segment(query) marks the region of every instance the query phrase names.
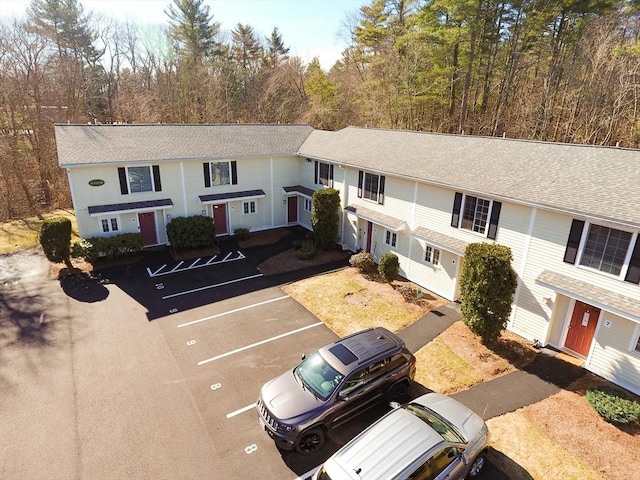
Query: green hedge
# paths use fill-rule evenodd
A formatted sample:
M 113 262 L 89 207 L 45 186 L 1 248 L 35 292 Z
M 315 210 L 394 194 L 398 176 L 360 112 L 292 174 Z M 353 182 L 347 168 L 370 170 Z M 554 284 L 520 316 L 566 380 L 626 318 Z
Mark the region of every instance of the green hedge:
M 316 249 L 315 245 L 313 241 L 304 241 L 299 249 L 297 249 L 295 254 L 298 259 L 306 260 L 311 258 L 316 255 Z
M 139 253 L 142 251 L 144 245 L 141 233 L 126 233 L 107 237 L 94 237 L 87 239 L 83 239 L 73 244 L 71 251 L 71 256 L 75 258 L 83 257 L 87 262 L 94 263 L 100 259 L 112 260 Z
M 378 269 L 380 274 L 386 281 L 390 283 L 397 278 L 399 270 L 399 260 L 397 255 L 391 252 L 388 252 L 382 256 L 379 262 Z
M 640 419 L 640 404 L 636 401 L 628 394 L 620 390 L 604 386 L 592 388 L 587 390 L 586 395 L 587 402 L 595 409 L 597 413 L 607 421 L 611 423 L 626 424 L 632 423 Z
M 167 234 L 169 242 L 174 249 L 190 249 L 211 247 L 216 244 L 215 227 L 214 228 L 213 218 L 207 216 L 198 215 L 189 217 L 174 217 L 167 225 Z

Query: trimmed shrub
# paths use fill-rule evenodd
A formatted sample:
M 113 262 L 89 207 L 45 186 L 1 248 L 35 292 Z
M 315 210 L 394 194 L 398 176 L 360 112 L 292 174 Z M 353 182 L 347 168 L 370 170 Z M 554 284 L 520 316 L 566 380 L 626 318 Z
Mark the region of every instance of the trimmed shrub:
M 241 227 L 240 228 L 236 228 L 234 231 L 234 236 L 236 240 L 241 241 L 239 240 L 244 240 L 250 237 L 250 232 L 249 228 Z
M 511 265 L 512 259 L 511 248 L 501 245 L 485 243 L 474 243 L 467 246 L 465 251 L 463 267 L 460 282 L 461 311 L 463 321 L 475 335 L 479 335 L 484 343 L 492 343 L 498 339 L 507 324 L 517 284 L 517 275 Z
M 386 281 L 390 283 L 397 278 L 399 270 L 399 260 L 397 255 L 391 252 L 388 252 L 381 257 L 378 267 L 378 270 L 380 274 Z
M 586 395 L 586 400 L 602 418 L 611 423 L 626 424 L 632 423 L 640 419 L 640 403 L 632 399 L 630 395 L 620 390 L 604 386 L 592 388 L 587 390 Z
M 144 245 L 143 239 L 141 233 L 127 233 L 106 237 L 94 237 L 87 239 L 83 239 L 73 244 L 72 251 L 73 258 L 84 257 L 86 261 L 93 264 L 101 259 L 108 260 L 112 260 L 140 253 Z
M 174 249 L 191 249 L 211 247 L 216 244 L 215 229 L 212 217 L 200 215 L 188 217 L 174 217 L 167 225 L 167 234 L 169 242 Z
M 351 256 L 349 260 L 349 264 L 353 267 L 358 269 L 361 273 L 373 273 L 376 269 L 376 265 L 374 260 L 372 256 L 369 252 L 362 251 Z
M 312 198 L 312 205 L 311 222 L 313 227 L 314 239 L 316 244 L 320 249 L 327 250 L 334 249 L 338 240 L 339 232 L 339 221 L 340 199 L 339 192 L 332 188 L 327 188 L 314 191 Z
M 72 267 L 70 259 L 71 251 L 71 243 L 72 225 L 71 220 L 65 217 L 56 217 L 54 218 L 46 219 L 42 224 L 40 229 L 39 240 L 45 254 L 48 260 L 54 263 L 65 263 L 70 270 Z
M 302 243 L 300 248 L 296 250 L 295 256 L 299 259 L 306 260 L 311 258 L 316 255 L 316 251 L 315 244 L 311 241 L 306 241 Z

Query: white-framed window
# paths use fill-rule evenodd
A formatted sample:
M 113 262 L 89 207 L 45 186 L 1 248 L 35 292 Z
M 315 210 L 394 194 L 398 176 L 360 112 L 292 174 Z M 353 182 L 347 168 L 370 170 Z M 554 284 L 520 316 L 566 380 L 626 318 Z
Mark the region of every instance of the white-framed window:
M 315 176 L 315 183 L 321 185 L 328 187 L 332 187 L 333 183 L 333 170 L 330 164 L 322 162 L 316 161 L 315 165 L 316 169 Z
M 365 172 L 364 177 L 364 184 L 363 197 L 370 200 L 378 202 L 378 197 L 380 185 L 380 176 L 372 173 Z
M 432 264 L 432 265 L 437 266 L 440 264 L 440 250 L 430 245 L 425 245 L 425 261 Z
M 485 234 L 491 201 L 489 200 L 467 195 L 465 198 L 460 228 L 476 232 L 481 234 Z
M 211 186 L 227 185 L 231 184 L 231 161 L 223 161 L 221 162 L 211 162 L 211 166 L 210 170 L 211 174 Z
M 640 325 L 637 325 L 635 329 L 634 335 L 631 344 L 630 349 L 632 352 L 640 355 Z
M 385 244 L 395 248 L 397 243 L 397 233 L 387 230 L 385 236 Z
M 243 202 L 243 214 L 255 214 L 256 212 L 256 202 L 253 200 L 249 201 L 247 201 Z
M 119 222 L 118 217 L 112 217 L 108 218 L 106 217 L 100 219 L 100 227 L 102 233 L 108 233 L 115 232 L 119 231 Z
M 151 166 L 142 166 L 138 167 L 127 167 L 127 178 L 130 193 L 137 193 L 154 191 L 154 186 Z
M 583 245 L 579 261 L 579 265 L 584 266 L 617 276 L 620 276 L 628 252 L 630 248 L 632 237 L 632 233 L 615 229 L 600 225 L 590 224 Z
M 307 198 L 305 198 L 304 201 L 304 210 L 308 212 L 311 212 L 312 210 L 312 200 Z

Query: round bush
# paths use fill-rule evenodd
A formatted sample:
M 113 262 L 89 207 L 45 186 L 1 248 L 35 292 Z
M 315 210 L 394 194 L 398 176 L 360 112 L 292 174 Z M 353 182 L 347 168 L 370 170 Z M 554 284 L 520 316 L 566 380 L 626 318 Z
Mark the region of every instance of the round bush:
M 375 262 L 371 254 L 362 250 L 361 252 L 355 254 L 350 257 L 349 262 L 352 267 L 357 268 L 360 272 L 369 273 L 374 272 L 376 267 Z
M 305 260 L 309 259 L 315 256 L 316 252 L 316 248 L 313 242 L 305 241 L 302 245 L 296 252 L 296 256 L 298 259 Z
M 597 413 L 607 421 L 611 423 L 628 424 L 637 421 L 640 417 L 640 404 L 623 391 L 607 387 L 596 387 L 587 390 L 586 395 L 587 402 L 595 409 Z
M 398 256 L 393 253 L 389 252 L 382 256 L 379 263 L 378 268 L 380 274 L 386 281 L 390 283 L 397 278 L 399 270 L 399 261 Z

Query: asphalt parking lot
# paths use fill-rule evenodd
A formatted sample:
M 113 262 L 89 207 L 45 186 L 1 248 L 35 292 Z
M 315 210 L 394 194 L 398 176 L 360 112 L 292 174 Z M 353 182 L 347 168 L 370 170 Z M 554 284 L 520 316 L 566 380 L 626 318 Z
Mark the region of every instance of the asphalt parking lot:
M 261 478 L 286 479 L 306 478 L 329 455 L 384 411 L 386 407 L 332 434 L 323 450 L 309 457 L 278 450 L 259 424 L 254 406 L 261 384 L 295 365 L 301 357 L 336 338 L 332 332 L 277 286 L 262 286 L 261 279 L 247 258 L 180 271 L 174 264 L 162 267 L 171 274 L 157 275 L 159 264 L 142 264 L 98 277 L 64 282 L 47 278 L 48 264 L 38 251 L 0 257 L 2 332 L 0 339 L 0 418 L 2 423 L 0 478 L 42 479 L 155 478 L 252 478 L 259 472 Z M 188 299 L 193 295 L 220 299 L 204 304 Z M 150 317 L 149 306 L 156 311 Z

